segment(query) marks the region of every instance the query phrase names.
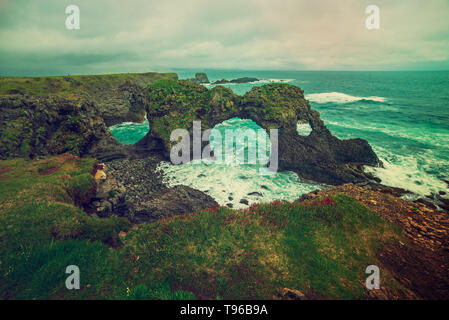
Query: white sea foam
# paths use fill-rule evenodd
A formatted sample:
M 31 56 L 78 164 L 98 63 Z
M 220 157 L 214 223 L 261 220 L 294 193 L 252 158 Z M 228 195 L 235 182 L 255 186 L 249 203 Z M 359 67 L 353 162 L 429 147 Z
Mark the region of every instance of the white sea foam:
M 336 121 L 326 121 L 326 125 L 331 125 L 349 129 L 354 129 L 366 131 L 376 132 L 380 132 L 389 136 L 402 138 L 417 142 L 427 144 L 439 148 L 441 147 L 448 148 L 449 134 L 445 132 L 435 132 L 429 133 L 424 131 L 420 134 L 417 134 L 417 130 L 416 127 L 412 127 L 396 126 L 390 124 L 387 126 L 386 124 L 374 122 L 369 125 L 365 123 L 359 122 L 348 123 L 344 123 Z
M 251 82 L 243 83 L 226 83 L 223 85 L 232 85 L 251 84 L 259 84 L 264 85 L 262 84 L 277 83 L 288 83 L 293 81 L 296 79 L 259 79 L 261 80 Z M 208 86 L 214 86 L 217 84 L 211 83 L 209 83 L 204 85 Z
M 370 101 L 381 102 L 385 102 L 387 98 L 374 96 L 366 97 L 358 97 L 349 95 L 344 93 L 336 92 L 329 92 L 327 93 L 321 93 L 309 94 L 305 96 L 309 101 L 324 104 L 322 103 L 327 103 L 331 102 L 336 103 L 348 103 L 360 101 L 365 100 Z
M 145 116 L 145 120 L 142 122 L 122 122 L 118 124 L 113 125 L 109 127 L 109 130 L 111 130 L 119 128 L 126 128 L 132 125 L 139 126 L 147 126 L 149 125 L 146 114 Z
M 298 121 L 297 126 L 297 131 L 299 135 L 304 136 L 308 136 L 312 131 L 312 129 L 309 123 L 299 123 Z
M 230 203 L 234 208 L 239 209 L 248 207 L 247 205 L 239 203 L 241 199 L 247 199 L 250 205 L 254 203 L 264 203 L 271 202 L 275 200 L 282 200 L 293 201 L 303 194 L 323 187 L 320 185 L 300 181 L 297 175 L 292 172 L 278 172 L 273 175 L 266 176 L 260 175 L 257 167 L 249 165 L 217 165 L 212 162 L 204 163 L 200 161 L 192 161 L 191 163 L 180 165 L 173 165 L 167 162 L 162 162 L 158 168 L 163 173 L 165 182 L 170 186 L 181 185 L 186 185 L 204 192 L 214 198 L 220 205 L 224 206 Z M 253 192 L 257 192 L 261 194 L 248 195 Z
M 296 79 L 261 79 L 258 81 L 250 82 L 253 84 L 257 84 L 276 83 L 288 83 L 293 81 Z
M 445 182 L 435 176 L 427 172 L 429 159 L 432 159 L 432 155 L 427 154 L 423 155 L 418 154 L 406 156 L 394 154 L 378 147 L 374 147 L 375 152 L 378 154 L 384 165 L 384 168 L 375 168 L 367 166 L 365 168 L 366 171 L 371 173 L 382 180 L 381 183 L 389 186 L 398 187 L 414 192 L 415 196 L 408 196 L 409 199 L 417 198 L 430 194 L 437 194 L 439 190 L 446 190 L 447 186 Z

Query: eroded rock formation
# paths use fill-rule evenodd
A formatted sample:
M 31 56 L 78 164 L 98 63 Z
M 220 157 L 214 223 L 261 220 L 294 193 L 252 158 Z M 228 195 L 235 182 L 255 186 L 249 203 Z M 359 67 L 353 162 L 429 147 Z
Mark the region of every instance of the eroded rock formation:
M 8 78 L 0 84 L 0 159 L 15 157 L 34 157 L 68 152 L 78 156 L 90 155 L 102 161 L 109 161 L 113 159 L 133 157 L 147 157 L 146 149 L 139 149 L 134 152 L 134 147 L 121 144 L 112 136 L 107 127 L 111 125 L 127 121 L 139 122 L 144 120 L 147 107 L 146 86 L 155 81 L 166 78 L 177 79 L 177 75 L 173 73 L 141 73 L 133 74 L 97 75 L 57 77 Z
M 193 121 L 201 121 L 202 130 L 212 128 L 217 124 L 234 117 L 253 120 L 265 130 L 279 129 L 279 166 L 281 170 L 290 170 L 296 172 L 303 178 L 334 185 L 349 182 L 359 182 L 375 179 L 363 171 L 363 165 L 377 166 L 381 163 L 366 140 L 360 139 L 341 140 L 333 136 L 321 120 L 318 112 L 311 109 L 300 88 L 286 84 L 270 84 L 260 87 L 256 87 L 241 97 L 233 93 L 231 89 L 221 86 L 217 86 L 210 90 L 202 86 L 183 80 L 161 80 L 148 87 L 148 103 L 147 114 L 151 130 L 135 147 L 143 149 L 148 148 L 159 152 L 168 159 L 171 148 L 174 144 L 170 140 L 170 133 L 177 128 L 188 129 L 192 138 Z M 301 136 L 296 132 L 297 121 L 308 121 L 313 131 L 307 136 Z
M 33 157 L 52 154 L 60 154 L 68 152 L 74 155 L 83 155 L 88 153 L 90 149 L 102 139 L 111 135 L 103 121 L 95 104 L 83 99 L 68 99 L 57 96 L 38 97 L 34 96 L 17 96 L 13 97 L 0 97 L 0 158 L 4 159 L 12 157 Z

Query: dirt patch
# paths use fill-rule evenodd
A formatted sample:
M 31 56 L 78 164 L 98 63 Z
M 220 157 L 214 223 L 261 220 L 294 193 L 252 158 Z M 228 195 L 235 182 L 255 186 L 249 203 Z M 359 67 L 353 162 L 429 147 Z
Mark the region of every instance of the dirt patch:
M 76 164 L 79 160 L 79 157 L 66 153 L 65 154 L 54 156 L 52 159 L 43 161 L 38 163 L 37 170 L 38 174 L 43 175 L 50 175 L 55 173 L 59 171 L 63 165 L 66 165 L 66 170 L 70 171 L 71 168 L 75 168 Z
M 387 245 L 380 249 L 377 255 L 378 259 L 394 278 L 404 286 L 410 289 L 422 299 L 449 299 L 449 279 L 447 275 L 449 268 L 449 256 L 447 254 L 436 254 L 432 251 L 415 244 L 403 245 L 398 243 Z

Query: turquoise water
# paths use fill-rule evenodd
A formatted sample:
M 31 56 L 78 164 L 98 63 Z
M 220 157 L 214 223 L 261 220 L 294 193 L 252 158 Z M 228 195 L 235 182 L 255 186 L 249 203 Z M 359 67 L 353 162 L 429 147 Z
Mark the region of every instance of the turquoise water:
M 118 124 L 113 126 L 109 128 L 114 137 L 120 142 L 128 145 L 137 143 L 141 139 L 148 133 L 149 129 L 149 125 L 148 120 L 143 121 L 145 122 L 139 123 L 127 122 Z
M 436 193 L 440 190 L 447 190 L 447 186 L 441 179 L 449 179 L 449 72 L 337 72 L 303 71 L 299 72 L 273 71 L 260 71 L 204 70 L 212 81 L 223 78 L 232 79 L 245 76 L 254 77 L 262 80 L 255 83 L 226 85 L 238 94 L 243 94 L 253 87 L 272 82 L 285 82 L 302 88 L 313 109 L 318 110 L 323 120 L 334 135 L 343 139 L 359 137 L 368 140 L 384 164 L 384 168 L 366 168 L 382 179 L 383 184 L 405 188 L 412 191 L 417 195 Z M 162 168 L 171 184 L 183 183 L 207 191 L 224 205 L 227 201 L 229 193 L 237 189 L 238 197 L 245 197 L 247 191 L 259 191 L 262 184 L 273 192 L 265 191 L 262 197 L 251 199 L 250 203 L 278 199 L 290 200 L 311 189 L 320 186 L 299 181 L 294 173 L 277 174 L 271 177 L 262 177 L 250 167 L 234 166 L 222 167 L 212 164 L 208 166 L 191 164 L 174 167 L 165 163 Z M 256 124 L 234 119 L 226 126 L 241 126 L 256 129 Z M 176 70 L 181 78 L 191 78 L 196 71 Z M 130 130 L 127 134 L 125 126 L 122 130 L 123 135 L 134 135 Z M 238 178 L 241 174 L 248 176 L 244 179 Z
M 294 201 L 301 195 L 322 187 L 322 185 L 300 180 L 295 172 L 274 172 L 266 169 L 266 162 L 258 163 L 259 157 L 257 151 L 258 144 L 254 143 L 248 144 L 246 139 L 243 143 L 234 141 L 234 150 L 226 150 L 224 137 L 221 142 L 211 141 L 211 148 L 215 151 L 216 160 L 197 160 L 181 165 L 174 165 L 166 162 L 161 164 L 160 168 L 165 175 L 167 183 L 172 186 L 180 184 L 189 186 L 209 194 L 221 205 L 232 204 L 232 208 L 244 208 L 248 205 L 240 203 L 240 199 L 246 199 L 249 205 L 258 202 L 268 202 L 276 200 L 285 200 Z M 247 119 L 232 118 L 214 127 L 225 137 L 226 130 L 252 130 L 264 133 L 261 141 L 265 141 L 268 146 L 265 150 L 268 156 L 271 149 L 267 133 L 251 120 Z M 216 146 L 222 144 L 222 153 L 217 153 Z M 255 165 L 250 163 L 251 155 L 255 155 Z M 227 163 L 225 158 L 231 154 L 231 162 Z M 236 158 L 245 156 L 244 161 L 238 162 Z M 221 154 L 221 163 L 217 163 Z

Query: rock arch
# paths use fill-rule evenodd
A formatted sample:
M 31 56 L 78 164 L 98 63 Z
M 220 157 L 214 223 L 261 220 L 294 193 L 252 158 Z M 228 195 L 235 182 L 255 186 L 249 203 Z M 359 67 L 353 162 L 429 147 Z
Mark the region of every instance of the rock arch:
M 253 88 L 243 96 L 236 95 L 227 87 L 219 86 L 209 89 L 186 80 L 177 80 L 167 79 L 158 81 L 150 85 L 147 90 L 147 116 L 151 129 L 149 133 L 135 145 L 137 152 L 159 152 L 168 160 L 171 147 L 170 134 L 174 129 L 180 128 L 187 129 L 192 136 L 193 121 L 201 121 L 202 130 L 208 129 L 230 118 L 236 117 L 252 120 L 268 132 L 272 129 L 279 129 L 278 150 L 279 154 L 279 170 L 292 170 L 303 178 L 334 185 L 349 182 L 360 182 L 375 179 L 371 175 L 363 171 L 363 165 L 377 166 L 382 164 L 366 140 L 360 139 L 341 140 L 333 136 L 321 120 L 318 112 L 311 109 L 309 102 L 305 99 L 303 90 L 298 87 L 287 84 L 270 84 Z M 296 126 L 299 120 L 308 121 L 313 131 L 307 136 L 302 136 L 297 133 Z

